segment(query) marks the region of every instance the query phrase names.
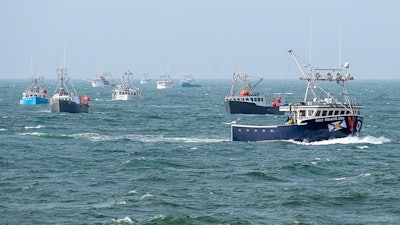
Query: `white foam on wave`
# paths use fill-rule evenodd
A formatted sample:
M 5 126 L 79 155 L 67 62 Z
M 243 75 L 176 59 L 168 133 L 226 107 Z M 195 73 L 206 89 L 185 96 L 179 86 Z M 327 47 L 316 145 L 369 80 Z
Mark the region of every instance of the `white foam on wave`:
M 0 128 L 0 131 L 6 131 L 6 129 L 4 128 Z
M 119 223 L 125 222 L 123 223 L 133 223 L 132 219 L 128 216 L 124 217 L 126 218 L 118 219 L 111 218 L 113 219 L 110 219 L 114 222 Z
M 149 198 L 153 196 L 151 193 L 147 193 L 145 194 L 141 197 L 142 199 Z
M 39 126 L 26 126 L 23 128 L 28 129 L 38 129 L 46 127 L 42 125 L 37 125 Z
M 19 133 L 19 135 L 28 136 L 28 135 L 35 136 L 42 136 L 46 135 L 46 133 L 36 132 L 29 132 L 25 133 Z
M 378 137 L 368 136 L 360 138 L 360 137 L 349 136 L 349 137 L 333 139 L 321 141 L 311 142 L 303 142 L 291 141 L 294 143 L 301 145 L 323 145 L 344 144 L 373 144 L 375 145 L 387 143 L 391 142 L 391 140 L 387 138 L 383 137 Z M 362 146 L 358 148 L 364 149 L 362 148 L 368 148 L 368 146 Z
M 201 138 L 196 138 L 190 137 L 192 138 L 184 137 L 172 137 L 170 138 L 163 138 L 167 141 L 185 142 L 188 143 L 209 143 L 222 142 L 227 141 L 229 140 L 219 139 Z

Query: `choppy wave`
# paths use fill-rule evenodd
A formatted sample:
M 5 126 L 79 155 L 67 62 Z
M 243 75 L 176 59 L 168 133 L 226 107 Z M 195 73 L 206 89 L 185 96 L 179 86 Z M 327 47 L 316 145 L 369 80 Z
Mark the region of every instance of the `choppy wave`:
M 28 129 L 38 129 L 46 127 L 42 125 L 38 125 L 36 126 L 26 126 L 23 128 Z

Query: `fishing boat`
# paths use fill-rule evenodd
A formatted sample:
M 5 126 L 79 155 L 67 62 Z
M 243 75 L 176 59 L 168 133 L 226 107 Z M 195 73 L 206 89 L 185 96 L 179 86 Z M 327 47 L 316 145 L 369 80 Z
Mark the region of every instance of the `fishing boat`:
M 161 75 L 160 78 L 161 79 L 157 81 L 157 89 L 169 89 L 173 87 L 173 81 L 172 83 L 171 79 L 169 75 Z
M 76 113 L 89 113 L 89 105 L 90 97 L 86 96 L 80 98 L 77 93 L 75 88 L 70 80 L 70 78 L 67 74 L 67 69 L 57 69 L 57 74 L 59 82 L 57 86 L 53 95 L 50 100 L 50 111 L 53 113 L 63 112 Z
M 131 76 L 133 76 L 132 72 L 129 71 L 124 73 L 121 77 L 121 84 L 117 85 L 112 94 L 112 100 L 131 100 L 135 98 L 141 98 L 141 91 L 140 89 L 136 87 L 132 87 Z
M 140 84 L 146 84 L 151 81 L 151 79 L 148 75 L 148 74 L 145 73 L 140 80 Z
M 355 98 L 350 98 L 349 92 L 347 86 L 347 82 L 355 78 L 348 73 L 349 64 L 345 63 L 338 68 L 332 68 L 328 69 L 322 68 L 317 68 L 310 65 L 305 66 L 301 66 L 293 50 L 288 51 L 293 57 L 302 74 L 301 80 L 307 83 L 304 99 L 298 103 L 280 107 L 282 111 L 289 112 L 290 115 L 285 124 L 275 126 L 253 125 L 245 125 L 231 124 L 231 137 L 233 141 L 247 141 L 245 142 L 276 140 L 289 140 L 311 142 L 351 136 L 356 136 L 360 133 L 363 122 L 363 117 L 361 114 L 361 106 L 357 104 Z M 333 85 L 337 87 L 336 95 L 321 84 L 323 83 Z
M 47 90 L 46 89 L 41 87 L 40 82 L 45 78 L 42 76 L 37 77 L 31 76 L 30 77 L 31 84 L 22 94 L 22 99 L 20 100 L 20 104 L 23 105 L 31 105 L 44 104 L 48 104 L 47 94 Z
M 111 76 L 111 73 L 106 73 L 98 72 L 92 80 L 91 80 L 93 88 L 94 87 L 102 87 L 110 85 L 110 82 L 107 80 L 106 79 L 107 76 Z
M 181 87 L 201 87 L 201 85 L 195 82 L 194 78 L 192 77 L 194 76 L 188 75 L 183 75 L 182 79 L 180 80 L 179 85 Z
M 263 80 L 263 78 L 257 77 L 251 77 L 246 74 L 233 73 L 232 83 L 231 88 L 229 94 L 225 98 L 225 104 L 227 112 L 231 114 L 275 114 L 282 115 L 285 113 L 279 110 L 279 108 L 282 104 L 282 98 L 280 94 L 276 94 L 269 97 L 265 94 L 261 94 L 255 90 L 256 86 Z M 250 78 L 258 80 L 253 85 L 250 81 Z

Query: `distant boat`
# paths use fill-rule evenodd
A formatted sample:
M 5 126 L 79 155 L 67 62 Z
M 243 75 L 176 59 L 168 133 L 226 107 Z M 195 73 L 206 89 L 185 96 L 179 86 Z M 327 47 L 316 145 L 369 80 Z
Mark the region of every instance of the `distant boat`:
M 73 85 L 70 81 L 69 82 L 70 78 L 67 74 L 67 69 L 57 69 L 57 74 L 59 82 L 60 81 L 53 95 L 50 100 L 50 111 L 53 113 L 63 112 L 76 113 L 89 113 L 89 104 L 90 98 L 87 96 L 80 98 L 77 93 Z M 71 89 L 67 89 L 69 85 Z
M 347 86 L 347 81 L 355 79 L 348 73 L 349 64 L 345 63 L 339 68 L 317 68 L 309 65 L 304 67 L 299 64 L 297 58 L 292 50 L 288 51 L 293 57 L 301 71 L 302 75 L 300 79 L 306 81 L 307 85 L 304 98 L 299 103 L 281 107 L 279 108 L 283 111 L 291 113 L 285 124 L 268 126 L 264 125 L 245 125 L 231 124 L 231 137 L 233 141 L 246 141 L 244 142 L 275 140 L 288 140 L 312 142 L 358 135 L 362 129 L 363 117 L 360 113 L 362 107 L 356 103 L 355 98 L 350 98 Z M 322 87 L 319 83 L 324 81 L 328 83 L 330 87 L 335 83 L 339 86 L 335 92 L 328 91 L 327 87 Z
M 150 80 L 151 82 L 151 79 L 148 75 L 148 74 L 145 73 L 140 80 L 140 84 L 147 84 Z
M 162 75 L 161 74 L 159 82 L 158 80 L 157 83 L 157 89 L 169 89 L 173 87 L 173 84 L 170 77 L 168 76 L 170 75 Z
M 193 77 L 194 76 L 188 75 L 184 75 L 182 79 L 180 80 L 179 85 L 181 87 L 201 87 L 201 85 L 196 83 Z
M 241 74 L 233 73 L 232 83 L 231 88 L 229 94 L 225 98 L 225 103 L 227 112 L 231 114 L 274 114 L 283 115 L 284 112 L 279 111 L 279 107 L 282 103 L 282 97 L 278 94 L 272 97 L 268 97 L 255 91 L 254 88 L 264 79 L 255 77 L 258 81 L 254 84 L 251 84 L 250 80 L 250 76 L 246 74 Z
M 35 77 L 31 75 L 30 77 L 31 83 L 30 87 L 27 88 L 22 94 L 22 99 L 20 100 L 20 104 L 23 105 L 31 105 L 44 104 L 48 104 L 48 100 L 46 94 L 47 94 L 47 90 L 46 89 L 41 87 L 40 82 L 44 79 L 43 76 Z
M 106 79 L 107 76 L 111 76 L 111 73 L 104 73 L 98 72 L 94 78 L 92 78 L 91 83 L 92 81 L 92 86 L 95 87 L 102 87 L 110 85 L 110 82 L 107 80 Z
M 132 87 L 132 82 L 130 77 L 133 75 L 132 72 L 129 71 L 124 73 L 125 74 L 121 76 L 121 84 L 116 86 L 116 87 L 113 91 L 112 96 L 112 100 L 131 100 L 135 98 L 141 98 L 141 91 L 140 89 L 136 87 Z

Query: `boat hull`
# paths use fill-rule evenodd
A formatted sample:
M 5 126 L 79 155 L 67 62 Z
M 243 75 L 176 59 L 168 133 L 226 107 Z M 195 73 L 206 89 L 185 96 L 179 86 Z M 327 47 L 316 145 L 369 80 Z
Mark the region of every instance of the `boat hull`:
M 95 87 L 103 87 L 108 86 L 110 85 L 109 81 L 92 81 L 92 86 Z
M 112 98 L 112 100 L 125 100 L 123 101 L 133 100 L 135 98 L 139 98 L 137 94 L 133 95 L 130 95 L 127 94 L 123 95 L 114 95 Z
M 174 86 L 172 86 L 172 82 L 163 82 L 161 83 L 157 83 L 157 89 L 170 89 Z
M 285 112 L 279 111 L 279 106 L 274 106 L 276 107 L 270 106 L 260 106 L 256 104 L 251 102 L 231 101 L 226 101 L 226 109 L 228 113 L 233 114 L 270 114 L 283 115 L 284 113 Z
M 31 105 L 44 104 L 48 104 L 48 100 L 47 98 L 35 97 L 26 97 L 28 98 L 24 98 L 20 100 L 20 104 L 23 105 Z
M 50 102 L 50 111 L 53 113 L 65 112 L 72 113 L 88 113 L 89 111 L 89 104 L 87 103 L 77 104 L 76 102 L 68 100 L 55 99 Z
M 182 82 L 184 83 L 180 83 L 180 87 L 183 87 L 181 88 L 186 87 L 200 87 L 202 86 L 198 84 L 186 83 Z
M 326 140 L 346 137 L 352 135 L 358 135 L 361 130 L 363 122 L 363 116 L 340 116 L 336 117 L 332 117 L 312 119 L 305 121 L 301 124 L 284 125 L 278 126 L 262 126 L 240 125 L 231 125 L 231 135 L 232 141 L 242 141 L 249 142 L 279 140 L 289 140 L 310 142 Z

